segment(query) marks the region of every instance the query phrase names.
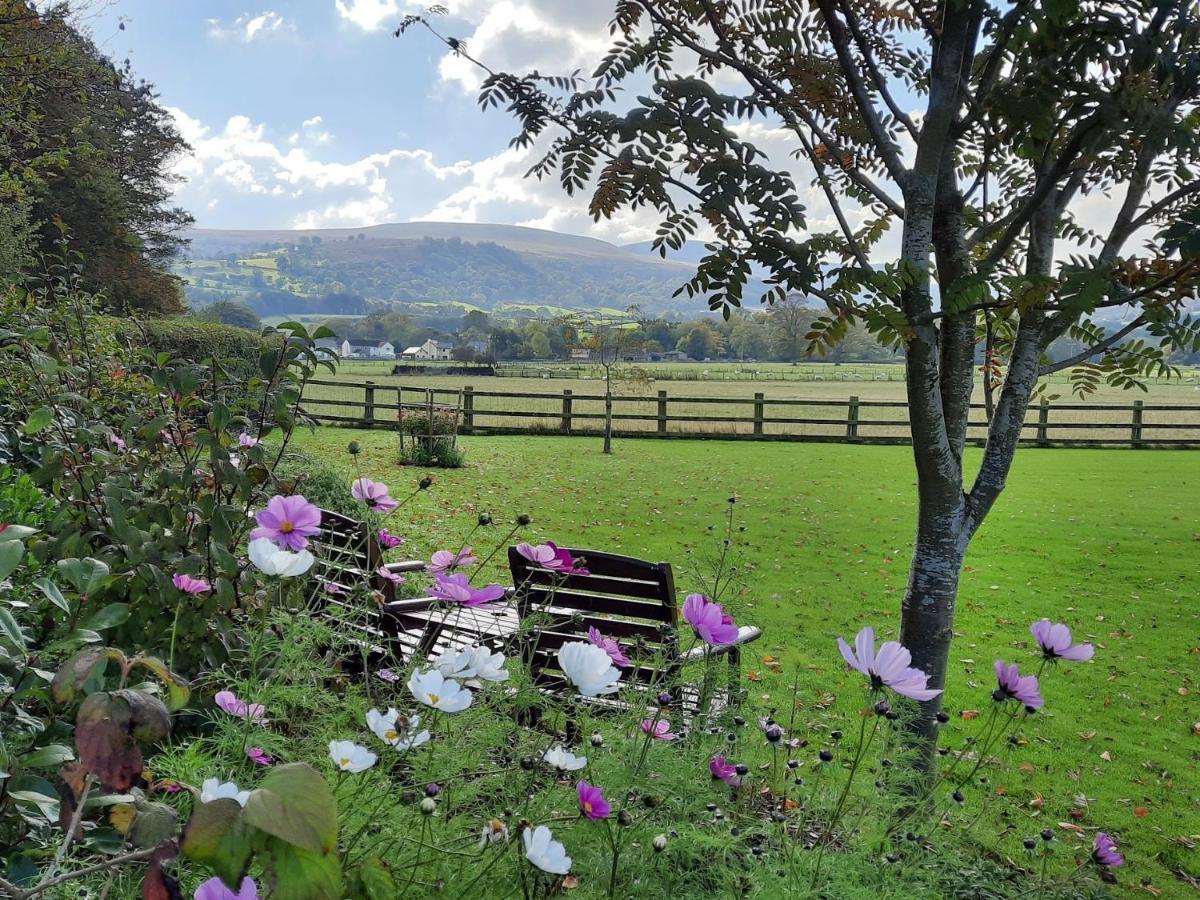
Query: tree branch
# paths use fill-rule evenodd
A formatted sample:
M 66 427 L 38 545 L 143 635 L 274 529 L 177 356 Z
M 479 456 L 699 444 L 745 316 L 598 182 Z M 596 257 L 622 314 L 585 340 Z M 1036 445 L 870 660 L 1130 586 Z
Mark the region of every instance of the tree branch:
M 832 0 L 817 0 L 817 4 L 827 27 L 841 70 L 878 153 L 892 179 L 903 188 L 908 176 L 908 170 L 900 156 L 899 149 L 886 130 L 862 80 L 850 50 L 850 39 L 844 26 L 838 17 Z
M 919 131 L 909 115 L 899 107 L 888 89 L 887 81 L 871 54 L 869 45 L 850 4 L 843 0 L 838 0 L 851 34 L 862 55 L 873 84 L 895 119 L 903 125 L 914 140 L 918 137 Z
M 1055 373 L 1082 363 L 1094 356 L 1105 351 L 1114 346 L 1138 328 L 1145 324 L 1147 320 L 1144 314 L 1139 316 L 1110 336 L 1087 349 L 1067 359 L 1040 367 L 1038 371 L 1039 377 Z

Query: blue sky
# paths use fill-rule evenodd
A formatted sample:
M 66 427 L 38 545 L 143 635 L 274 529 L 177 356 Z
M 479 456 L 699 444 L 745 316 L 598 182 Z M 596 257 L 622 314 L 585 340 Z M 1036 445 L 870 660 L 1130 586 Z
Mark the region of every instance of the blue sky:
M 639 240 L 653 233 L 653 221 L 645 216 L 594 227 L 582 204 L 567 200 L 554 183 L 542 185 L 521 178 L 533 155 L 506 149 L 514 124 L 502 111 L 481 112 L 475 100 L 478 77 L 467 63 L 447 56 L 431 35 L 418 31 L 397 40 L 391 33 L 402 15 L 420 6 L 408 0 L 93 0 L 78 13 L 98 44 L 117 61 L 129 57 L 136 75 L 154 83 L 194 153 L 178 162 L 178 202 L 194 213 L 198 225 L 212 227 L 300 227 L 351 226 L 424 219 L 525 224 L 620 240 Z M 440 25 L 498 68 L 568 71 L 578 65 L 589 70 L 606 46 L 612 0 L 458 0 Z

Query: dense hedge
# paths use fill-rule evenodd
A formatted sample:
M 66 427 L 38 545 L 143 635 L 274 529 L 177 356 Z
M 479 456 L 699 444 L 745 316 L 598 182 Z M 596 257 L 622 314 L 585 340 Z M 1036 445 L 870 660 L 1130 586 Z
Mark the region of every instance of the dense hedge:
M 238 359 L 255 366 L 263 346 L 263 339 L 256 333 L 242 328 L 188 318 L 171 317 L 146 320 L 138 324 L 128 323 L 123 332 L 126 336 L 144 340 L 149 347 L 157 352 L 169 352 L 175 357 L 198 362 L 213 359 Z

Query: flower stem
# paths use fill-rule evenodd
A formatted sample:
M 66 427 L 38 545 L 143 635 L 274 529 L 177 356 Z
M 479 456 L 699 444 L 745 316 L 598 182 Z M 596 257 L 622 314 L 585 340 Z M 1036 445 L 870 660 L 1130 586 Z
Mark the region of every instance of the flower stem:
M 819 879 L 825 849 L 840 819 L 849 796 L 859 766 L 878 729 L 880 716 L 874 715 L 874 722 L 870 735 L 866 737 L 866 725 L 867 717 L 862 717 L 858 745 L 846 782 L 836 805 L 833 815 L 822 836 L 811 886 L 814 887 Z

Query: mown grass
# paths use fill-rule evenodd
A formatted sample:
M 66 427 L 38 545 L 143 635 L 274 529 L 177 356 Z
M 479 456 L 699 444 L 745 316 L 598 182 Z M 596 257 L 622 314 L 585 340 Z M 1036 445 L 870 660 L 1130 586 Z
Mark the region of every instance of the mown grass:
M 1023 860 L 1022 840 L 1049 826 L 1072 839 L 1057 823 L 1115 833 L 1129 851 L 1120 880 L 1171 896 L 1193 896 L 1200 868 L 1200 615 L 1196 597 L 1200 466 L 1192 453 L 1031 449 L 1020 452 L 1007 490 L 972 547 L 962 582 L 947 698 L 945 745 L 958 748 L 986 719 L 996 657 L 1034 665 L 1028 622 L 1044 616 L 1069 623 L 1078 637 L 1098 644 L 1093 663 L 1060 666 L 1044 679 L 1047 707 L 1021 728 L 1022 743 L 1003 748 L 1004 764 L 984 768 L 953 827 L 967 827 L 1002 859 Z M 704 588 L 690 573 L 690 559 L 707 548 L 730 495 L 735 495 L 745 593 L 731 604 L 738 621 L 762 625 L 766 634 L 748 657 L 745 676 L 754 703 L 766 709 L 790 703 L 793 679 L 798 679 L 797 720 L 824 729 L 854 726 L 844 702 L 862 687 L 842 666 L 834 641 L 868 623 L 894 637 L 913 531 L 914 478 L 907 448 L 621 440 L 611 458 L 602 455 L 597 441 L 577 438 L 464 438 L 468 468 L 435 474 L 435 487 L 408 507 L 393 531 L 405 530 L 419 555 L 460 542 L 481 510 L 504 522 L 526 512 L 535 520 L 525 536 L 571 546 L 606 549 L 675 563 L 680 592 Z M 351 475 L 356 470 L 344 448 L 351 438 L 362 443 L 361 470 L 403 492 L 422 472 L 398 466 L 395 434 L 325 428 L 298 437 L 298 445 Z

